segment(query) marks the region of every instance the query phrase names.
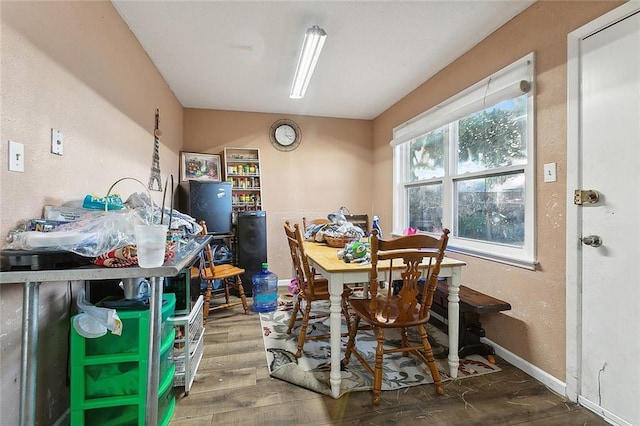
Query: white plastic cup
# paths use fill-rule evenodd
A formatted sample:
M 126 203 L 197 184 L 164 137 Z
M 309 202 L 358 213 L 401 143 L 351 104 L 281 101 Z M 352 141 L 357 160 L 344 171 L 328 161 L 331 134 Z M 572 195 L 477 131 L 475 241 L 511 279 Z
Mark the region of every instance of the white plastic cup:
M 164 262 L 168 225 L 135 225 L 135 231 L 137 250 L 138 265 L 143 268 L 150 268 L 162 266 Z

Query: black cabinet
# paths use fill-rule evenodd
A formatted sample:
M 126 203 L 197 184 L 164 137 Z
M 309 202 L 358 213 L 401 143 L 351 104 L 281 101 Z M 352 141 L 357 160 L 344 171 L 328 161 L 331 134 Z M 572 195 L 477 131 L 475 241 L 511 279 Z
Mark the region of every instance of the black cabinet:
M 244 212 L 238 212 L 237 221 L 237 239 L 236 244 L 237 254 L 237 265 L 246 271 L 241 277 L 243 283 L 243 287 L 246 295 L 252 295 L 252 276 L 261 271 L 261 264 L 267 261 L 266 211 L 246 211 Z

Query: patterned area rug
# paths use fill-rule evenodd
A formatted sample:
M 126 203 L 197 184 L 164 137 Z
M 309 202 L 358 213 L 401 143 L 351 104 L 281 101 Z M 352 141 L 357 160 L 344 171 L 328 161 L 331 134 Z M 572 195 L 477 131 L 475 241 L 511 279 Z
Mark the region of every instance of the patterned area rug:
M 264 313 L 260 314 L 267 359 L 271 377 L 277 378 L 326 395 L 331 395 L 329 375 L 330 371 L 330 340 L 306 340 L 303 350 L 303 355 L 300 359 L 295 358 L 299 328 L 299 322 L 289 335 L 286 331 L 292 308 L 292 296 L 280 296 L 278 310 L 272 313 Z M 427 367 L 413 357 L 404 357 L 400 353 L 385 355 L 382 390 L 390 390 L 430 383 L 432 379 Z M 340 396 L 347 392 L 372 389 L 373 378 L 353 355 L 348 365 L 343 369 Z M 448 340 L 447 335 L 432 325 L 428 325 L 429 340 L 433 348 L 437 366 L 443 381 L 451 380 L 446 357 Z M 501 370 L 480 355 L 471 355 L 461 361 L 458 372 L 458 379 L 496 372 Z M 358 331 L 356 345 L 368 360 L 374 360 L 376 341 L 372 331 Z M 329 317 L 311 320 L 307 331 L 309 335 L 329 334 Z M 329 310 L 329 302 L 316 302 L 311 313 Z M 387 332 L 388 346 L 398 346 L 400 337 Z M 341 337 L 342 352 L 346 348 L 347 337 Z M 419 341 L 417 333 L 409 334 L 409 339 Z M 347 333 L 344 323 L 343 332 Z

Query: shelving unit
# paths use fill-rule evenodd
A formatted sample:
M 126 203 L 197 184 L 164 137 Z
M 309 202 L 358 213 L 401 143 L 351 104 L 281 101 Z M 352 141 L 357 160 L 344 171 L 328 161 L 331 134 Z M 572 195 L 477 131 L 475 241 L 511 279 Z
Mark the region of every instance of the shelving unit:
M 184 386 L 185 390 L 185 396 L 188 395 L 203 354 L 204 333 L 203 318 L 203 296 L 200 294 L 189 315 L 170 317 L 167 322 L 176 328 L 176 335 L 172 357 L 175 364 L 175 370 L 173 383 L 173 387 L 179 387 Z
M 253 211 L 262 210 L 262 188 L 261 175 L 260 154 L 259 149 L 249 148 L 224 148 L 222 155 L 224 166 L 224 174 L 226 181 L 232 183 L 232 205 L 234 224 L 237 213 L 243 211 Z

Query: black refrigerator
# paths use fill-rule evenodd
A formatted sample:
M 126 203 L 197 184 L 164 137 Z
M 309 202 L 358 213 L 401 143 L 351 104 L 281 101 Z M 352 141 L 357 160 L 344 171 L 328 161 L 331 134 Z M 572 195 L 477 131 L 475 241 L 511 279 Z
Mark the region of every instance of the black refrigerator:
M 178 194 L 178 203 L 180 211 L 193 217 L 199 223 L 202 219 L 206 222 L 208 233 L 215 235 L 232 234 L 232 186 L 230 182 L 212 182 L 191 180 L 180 184 Z

